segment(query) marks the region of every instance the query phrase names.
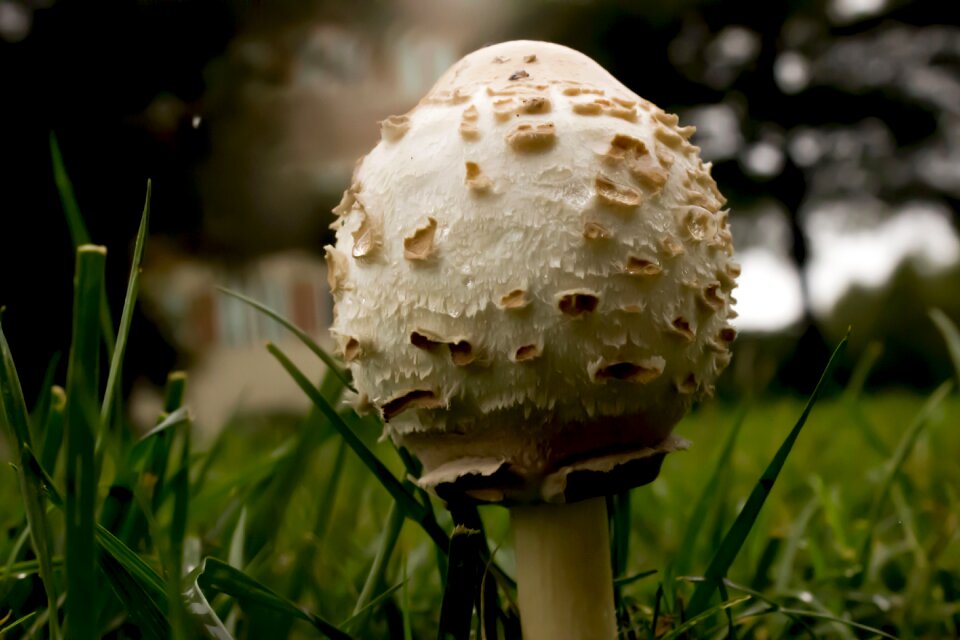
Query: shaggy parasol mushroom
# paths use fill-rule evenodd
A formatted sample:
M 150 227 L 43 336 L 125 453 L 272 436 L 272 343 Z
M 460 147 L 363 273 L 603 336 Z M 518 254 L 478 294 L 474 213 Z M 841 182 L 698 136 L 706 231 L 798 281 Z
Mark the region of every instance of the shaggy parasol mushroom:
M 419 482 L 447 500 L 468 498 L 510 506 L 514 531 L 522 626 L 525 638 L 614 638 L 616 631 L 604 496 L 653 481 L 665 454 L 687 445 L 670 431 L 698 396 L 711 393 L 715 379 L 730 359 L 732 290 L 738 273 L 723 198 L 689 138 L 694 130 L 633 93 L 589 58 L 563 45 L 517 40 L 480 49 L 456 63 L 410 113 L 381 122 L 382 141 L 357 165 L 352 184 L 336 211 L 337 246 L 327 246 L 330 283 L 336 303 L 333 332 L 355 378 L 359 406 L 377 408 L 393 441 L 417 454 L 426 471 Z

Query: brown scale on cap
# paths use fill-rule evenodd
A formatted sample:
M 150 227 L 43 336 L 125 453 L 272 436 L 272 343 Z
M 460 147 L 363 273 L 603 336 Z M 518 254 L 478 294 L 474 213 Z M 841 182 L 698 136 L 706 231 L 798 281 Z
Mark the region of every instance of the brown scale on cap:
M 480 131 L 477 125 L 479 118 L 479 113 L 476 106 L 472 105 L 462 112 L 461 121 L 459 127 L 459 132 L 464 139 L 470 141 L 474 141 L 480 139 Z
M 653 114 L 653 119 L 662 124 L 672 128 L 677 126 L 679 122 L 679 117 L 675 114 L 666 112 L 660 109 L 656 109 Z
M 528 96 L 522 97 L 507 97 L 494 101 L 492 106 L 493 108 L 494 119 L 499 122 L 505 122 L 510 120 L 517 116 L 524 115 L 540 115 L 548 113 L 552 110 L 552 103 L 549 98 L 541 96 Z M 510 92 L 512 96 L 516 92 Z
M 737 336 L 737 330 L 730 326 L 725 326 L 718 332 L 718 338 L 724 343 L 728 345 L 735 341 Z
M 355 183 L 348 189 L 344 191 L 341 200 L 336 207 L 332 208 L 332 212 L 339 218 L 352 210 L 356 201 L 356 194 L 359 189 L 360 185 Z
M 678 210 L 681 226 L 687 238 L 695 242 L 701 242 L 708 241 L 714 238 L 716 234 L 716 224 L 709 211 L 696 206 L 682 208 Z
M 484 174 L 476 162 L 469 161 L 465 163 L 465 183 L 469 189 L 477 193 L 484 193 L 490 190 L 492 186 L 492 182 L 489 177 Z
M 661 274 L 663 270 L 656 259 L 631 255 L 628 258 L 625 269 L 628 274 L 632 275 L 648 277 L 655 276 Z
M 615 166 L 624 164 L 632 177 L 645 189 L 655 194 L 661 190 L 668 178 L 668 172 L 661 167 L 659 160 L 650 154 L 646 146 L 641 140 L 618 133 L 611 141 L 610 147 L 603 158 L 607 164 Z
M 592 102 L 588 103 L 575 103 L 572 107 L 573 112 L 579 115 L 594 116 L 600 115 L 603 111 L 602 105 L 597 102 Z
M 381 406 L 381 410 L 383 418 L 387 422 L 397 415 L 405 411 L 413 409 L 434 409 L 444 407 L 446 404 L 444 400 L 438 396 L 433 390 L 425 389 L 415 389 L 407 392 L 400 396 L 390 400 Z
M 629 186 L 618 184 L 610 178 L 602 174 L 598 174 L 595 179 L 596 194 L 599 200 L 603 203 L 614 207 L 632 209 L 637 207 L 642 203 L 643 197 L 641 193 Z
M 583 237 L 589 240 L 605 240 L 611 238 L 611 232 L 601 224 L 595 221 L 588 221 L 584 223 L 583 233 Z
M 722 204 L 709 194 L 697 189 L 690 189 L 683 194 L 683 203 L 692 206 L 698 206 L 712 213 L 718 213 L 721 205 Z
M 674 149 L 679 149 L 686 140 L 674 130 L 663 126 L 659 126 L 654 128 L 654 134 L 657 139 L 668 147 Z
M 440 345 L 445 344 L 446 341 L 434 333 L 423 329 L 418 329 L 411 332 L 410 337 L 410 343 L 414 346 L 420 349 L 429 351 Z
M 516 310 L 524 308 L 528 306 L 530 302 L 527 296 L 527 292 L 523 289 L 514 289 L 501 297 L 497 304 L 498 307 L 503 310 Z
M 524 58 L 523 59 L 525 63 L 533 63 L 537 61 L 537 57 L 536 54 L 531 54 L 524 56 Z
M 568 86 L 563 91 L 563 95 L 571 97 L 585 95 L 593 95 L 602 96 L 606 93 L 601 89 L 588 87 L 574 86 Z
M 513 361 L 519 363 L 530 362 L 538 358 L 542 355 L 540 347 L 535 344 L 529 344 L 518 347 L 514 352 L 512 357 Z
M 518 109 L 519 113 L 527 115 L 535 115 L 544 114 L 550 112 L 552 108 L 552 104 L 548 97 L 534 97 L 522 98 L 521 103 Z
M 382 245 L 383 238 L 382 225 L 382 221 L 377 217 L 372 216 L 361 205 L 360 209 L 361 221 L 360 226 L 354 231 L 352 235 L 354 242 L 352 250 L 352 255 L 356 258 L 361 258 L 368 257 L 378 252 Z
M 349 260 L 347 256 L 337 249 L 329 245 L 325 247 L 325 256 L 327 268 L 328 285 L 332 294 L 337 294 L 347 288 L 345 281 L 349 270 Z
M 360 341 L 353 337 L 350 337 L 344 346 L 343 351 L 343 357 L 345 362 L 352 362 L 363 356 L 363 351 Z
M 720 311 L 724 306 L 724 300 L 720 294 L 720 282 L 711 282 L 701 290 L 700 294 L 697 298 L 698 302 L 709 310 L 714 311 Z
M 453 342 L 448 343 L 448 346 L 452 361 L 456 366 L 466 366 L 472 363 L 477 359 L 477 355 L 470 342 L 464 339 L 460 339 Z
M 508 121 L 511 117 L 515 115 L 516 109 L 516 100 L 511 97 L 494 101 L 492 107 L 495 120 L 502 122 Z
M 628 108 L 612 102 L 605 98 L 597 98 L 590 102 L 577 102 L 572 104 L 572 108 L 573 112 L 579 115 L 592 116 L 599 116 L 601 115 L 618 118 L 631 122 L 636 122 L 637 118 L 637 113 L 635 108 Z
M 669 258 L 674 258 L 683 254 L 685 250 L 681 242 L 673 236 L 666 236 L 661 239 L 661 247 L 665 255 Z
M 595 292 L 582 290 L 563 292 L 557 296 L 559 310 L 566 315 L 574 317 L 579 317 L 587 313 L 591 313 L 595 311 L 599 304 L 599 297 Z
M 446 345 L 448 349 L 453 363 L 457 366 L 466 366 L 476 361 L 478 354 L 469 340 L 461 337 L 449 338 L 444 338 L 433 332 L 423 329 L 418 329 L 410 332 L 410 343 L 417 348 L 425 351 L 434 352 L 439 347 Z
M 524 70 L 518 70 L 512 74 L 509 78 L 510 81 L 515 81 L 531 77 L 528 72 Z
M 515 150 L 521 152 L 541 152 L 549 150 L 554 144 L 556 140 L 556 132 L 553 123 L 548 122 L 538 124 L 522 123 L 513 128 L 506 136 L 507 143 Z
M 412 235 L 405 238 L 403 242 L 404 252 L 405 259 L 413 261 L 421 261 L 429 259 L 432 255 L 434 251 L 434 241 L 437 225 L 437 221 L 432 217 L 428 217 L 426 223 L 417 228 Z
M 695 331 L 691 322 L 682 316 L 676 316 L 670 323 L 668 328 L 671 334 L 681 338 L 685 341 L 691 343 L 696 339 Z
M 716 276 L 721 285 L 721 289 L 726 292 L 730 292 L 737 286 L 736 279 L 739 275 L 741 269 L 739 264 L 730 262 L 725 265 L 723 269 L 717 271 Z
M 694 373 L 690 373 L 685 377 L 674 379 L 674 388 L 682 395 L 693 395 L 699 389 L 699 383 Z
M 470 95 L 463 92 L 458 88 L 452 91 L 446 90 L 436 91 L 431 93 L 420 101 L 419 105 L 433 105 L 456 106 L 470 101 Z
M 394 115 L 380 122 L 381 138 L 388 142 L 395 142 L 401 139 L 406 134 L 410 127 L 410 118 L 404 115 L 400 116 Z
M 605 382 L 611 380 L 618 380 L 638 384 L 647 384 L 659 378 L 663 372 L 664 366 L 662 359 L 650 359 L 645 361 L 637 362 L 626 361 L 603 365 L 597 368 L 592 377 L 597 382 Z

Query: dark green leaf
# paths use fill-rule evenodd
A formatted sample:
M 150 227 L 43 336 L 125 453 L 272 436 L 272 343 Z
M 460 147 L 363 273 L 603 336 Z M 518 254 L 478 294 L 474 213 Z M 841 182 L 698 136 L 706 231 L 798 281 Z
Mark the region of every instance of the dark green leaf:
M 419 503 L 416 499 L 351 430 L 319 391 L 292 362 L 288 357 L 273 344 L 267 344 L 268 350 L 291 376 L 298 385 L 324 414 L 336 430 L 395 500 L 402 513 L 420 524 L 435 543 L 445 549 L 449 548 L 449 539 L 445 532 L 438 526 L 431 511 Z
M 195 588 L 204 592 L 215 591 L 227 594 L 237 599 L 242 604 L 255 604 L 297 619 L 306 621 L 328 637 L 334 640 L 349 640 L 350 636 L 345 633 L 332 624 L 317 616 L 304 611 L 286 599 L 239 570 L 215 558 L 207 557 L 187 578 L 188 588 Z
M 118 393 L 121 379 L 122 362 L 124 357 L 135 305 L 139 289 L 139 282 L 144 245 L 149 222 L 152 182 L 148 179 L 145 201 L 135 245 L 121 319 L 109 371 L 101 409 L 101 422 L 104 428 L 109 428 L 111 417 L 111 412 L 115 410 L 115 399 Z
M 43 432 L 43 441 L 40 462 L 44 469 L 49 469 L 51 474 L 55 474 L 57 462 L 64 438 L 64 432 L 66 397 L 64 389 L 58 386 L 53 386 L 50 391 L 50 403 Z
M 72 183 L 65 168 L 58 142 L 55 134 L 51 131 L 49 140 L 54 179 L 57 188 L 68 226 L 74 249 L 79 250 L 80 247 L 91 243 L 91 238 L 82 217 L 74 192 Z M 112 326 L 112 319 L 105 290 L 98 299 L 98 317 L 104 342 L 108 357 L 112 357 L 114 349 L 114 332 Z
M 50 527 L 47 519 L 42 480 L 27 463 L 32 456 L 29 418 L 19 379 L 10 349 L 0 322 L 0 419 L 9 435 L 9 441 L 15 444 L 19 452 L 17 470 L 21 493 L 26 513 L 33 549 L 40 563 L 40 570 L 49 610 L 55 613 L 57 609 L 58 595 L 52 567 Z M 60 630 L 57 615 L 49 615 L 50 635 L 54 640 L 60 639 Z
M 67 374 L 66 439 L 66 567 L 67 598 L 65 607 L 68 638 L 89 638 L 97 635 L 96 607 L 96 559 L 94 538 L 97 476 L 94 461 L 94 441 L 97 421 L 100 339 L 97 304 L 103 294 L 106 251 L 101 247 L 85 245 L 78 249 L 74 296 L 73 337 Z

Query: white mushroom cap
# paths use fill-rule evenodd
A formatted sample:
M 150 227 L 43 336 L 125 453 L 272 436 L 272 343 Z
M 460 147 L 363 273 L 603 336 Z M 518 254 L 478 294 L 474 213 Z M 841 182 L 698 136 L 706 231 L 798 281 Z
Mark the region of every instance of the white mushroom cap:
M 730 359 L 732 291 L 737 275 L 724 201 L 690 137 L 693 127 L 678 128 L 677 119 L 634 94 L 588 57 L 569 48 L 545 42 L 515 41 L 480 49 L 457 62 L 410 113 L 381 122 L 382 140 L 358 165 L 352 185 L 337 208 L 337 246 L 327 248 L 331 288 L 336 302 L 333 329 L 362 399 L 382 412 L 390 437 L 413 450 L 425 464 L 425 485 L 461 484 L 479 498 L 537 501 L 570 500 L 566 479 L 573 470 L 606 473 L 636 458 L 658 468 L 664 453 L 683 445 L 668 435 L 696 397 L 712 391 L 714 381 Z M 638 484 L 638 472 L 616 482 Z

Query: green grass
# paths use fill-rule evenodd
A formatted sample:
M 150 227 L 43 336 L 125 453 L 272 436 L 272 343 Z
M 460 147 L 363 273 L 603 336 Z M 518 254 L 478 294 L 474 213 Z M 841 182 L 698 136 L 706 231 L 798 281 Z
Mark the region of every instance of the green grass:
M 195 450 L 184 392 L 190 378 L 172 371 L 156 427 L 146 434 L 132 434 L 117 390 L 148 224 L 149 191 L 117 332 L 103 318 L 104 252 L 84 245 L 77 252 L 73 337 L 65 381 L 48 374 L 39 398 L 25 399 L 0 323 L 0 424 L 12 466 L 0 491 L 0 637 L 430 638 L 519 638 L 507 513 L 503 508 L 453 505 L 453 514 L 409 480 L 420 472 L 416 460 L 379 439 L 381 425 L 342 407 L 340 399 L 349 381 L 338 366 L 315 385 L 274 344 L 266 347 L 277 361 L 275 375 L 290 375 L 314 404 L 306 415 L 234 418 L 206 450 Z M 670 456 L 658 481 L 610 499 L 613 567 L 622 638 L 811 637 L 953 637 L 960 628 L 960 467 L 955 460 L 960 448 L 960 400 L 949 380 L 927 397 L 895 390 L 866 396 L 867 360 L 844 393 L 827 369 L 824 398 L 775 397 L 742 404 L 718 401 L 699 407 L 677 429 L 696 443 L 691 451 Z M 951 353 L 960 354 L 960 337 L 948 318 L 931 314 Z M 83 229 L 75 201 L 65 200 L 71 228 Z M 58 159 L 60 191 L 70 194 Z M 101 360 L 109 365 L 103 387 L 98 371 Z M 322 353 L 304 333 L 292 335 Z

